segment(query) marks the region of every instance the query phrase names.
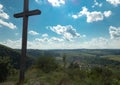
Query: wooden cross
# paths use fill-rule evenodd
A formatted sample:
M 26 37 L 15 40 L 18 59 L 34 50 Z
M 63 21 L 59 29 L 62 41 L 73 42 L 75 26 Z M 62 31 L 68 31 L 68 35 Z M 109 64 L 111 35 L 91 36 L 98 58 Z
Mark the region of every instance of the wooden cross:
M 26 55 L 27 41 L 27 34 L 28 22 L 28 18 L 29 16 L 41 14 L 41 11 L 39 10 L 35 10 L 29 11 L 29 4 L 28 6 L 29 2 L 28 0 L 24 0 L 24 9 L 22 10 L 25 10 L 21 13 L 14 14 L 15 19 L 16 18 L 19 18 L 23 17 L 23 27 L 22 40 L 22 44 L 21 57 L 21 61 L 20 70 L 19 83 L 23 82 L 25 77 L 24 75 L 25 73 L 26 63 L 25 65 L 26 61 Z

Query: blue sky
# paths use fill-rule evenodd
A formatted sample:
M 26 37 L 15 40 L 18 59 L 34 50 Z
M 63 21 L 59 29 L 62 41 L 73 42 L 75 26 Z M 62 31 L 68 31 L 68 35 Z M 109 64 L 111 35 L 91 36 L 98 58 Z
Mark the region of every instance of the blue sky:
M 41 15 L 34 16 L 30 16 L 29 18 L 28 35 L 28 43 L 27 48 L 30 49 L 79 49 L 83 48 L 94 49 L 120 49 L 120 20 L 120 0 L 29 0 L 29 10 L 33 10 L 38 9 L 42 11 Z M 1 44 L 14 48 L 21 48 L 22 28 L 22 18 L 17 19 L 13 17 L 13 14 L 18 13 L 23 11 L 23 0 L 0 0 L 0 44 Z

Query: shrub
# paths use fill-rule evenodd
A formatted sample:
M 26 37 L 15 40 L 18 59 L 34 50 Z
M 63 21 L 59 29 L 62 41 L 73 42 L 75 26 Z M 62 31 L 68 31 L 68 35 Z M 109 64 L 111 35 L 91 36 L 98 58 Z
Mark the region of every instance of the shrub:
M 47 73 L 55 70 L 58 68 L 58 65 L 55 58 L 54 57 L 46 56 L 42 56 L 44 57 L 39 57 L 37 61 L 37 65 L 36 63 L 37 68 L 38 68 Z
M 12 67 L 10 63 L 10 58 L 8 57 L 1 57 L 0 55 L 0 82 L 2 82 L 6 80 L 8 76 L 11 72 Z
M 91 69 L 91 73 L 90 73 L 89 77 L 93 84 L 101 85 L 111 85 L 112 81 L 112 73 L 113 75 L 112 71 L 107 68 L 103 67 L 95 67 Z M 95 82 L 93 83 L 93 81 L 97 81 Z

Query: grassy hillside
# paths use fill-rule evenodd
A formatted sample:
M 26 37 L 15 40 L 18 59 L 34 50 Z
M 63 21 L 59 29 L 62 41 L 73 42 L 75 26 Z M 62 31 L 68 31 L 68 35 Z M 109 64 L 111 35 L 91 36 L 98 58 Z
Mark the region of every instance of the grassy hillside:
M 3 57 L 10 57 L 11 61 L 11 64 L 15 67 L 13 68 L 17 68 L 18 69 L 20 65 L 20 53 L 19 53 L 16 51 L 8 47 L 1 45 L 0 46 L 0 56 Z
M 73 50 L 75 49 L 71 50 L 36 50 L 30 49 L 27 54 L 30 56 L 35 57 L 33 58 L 37 58 L 41 56 L 46 56 L 50 55 L 57 58 L 59 61 L 62 61 L 62 58 L 64 54 L 67 58 L 67 60 L 69 63 L 74 62 L 76 61 L 80 63 L 87 64 L 92 65 L 90 64 L 101 65 L 120 65 L 120 60 L 119 62 L 120 54 L 120 50 L 118 49 L 77 49 Z
M 120 62 L 120 55 L 108 55 L 104 56 L 101 57 L 111 60 Z
M 19 52 L 14 49 L 4 46 L 5 45 L 0 45 L 0 57 L 10 57 L 11 61 L 11 64 L 15 67 L 13 68 L 19 69 L 20 65 L 20 59 L 21 55 L 20 52 Z M 31 64 L 32 60 L 31 58 L 27 58 L 27 66 L 29 66 Z

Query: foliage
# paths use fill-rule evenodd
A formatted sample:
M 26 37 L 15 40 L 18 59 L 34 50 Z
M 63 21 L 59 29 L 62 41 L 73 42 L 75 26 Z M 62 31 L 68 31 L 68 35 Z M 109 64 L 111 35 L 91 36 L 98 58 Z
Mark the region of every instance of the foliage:
M 9 57 L 11 61 L 12 62 L 10 62 L 12 66 L 16 69 L 19 69 L 20 65 L 20 59 L 21 55 L 19 51 L 18 53 L 15 49 L 12 49 L 8 47 L 1 45 L 0 46 L 0 56 L 9 56 Z M 29 57 L 27 57 L 26 64 L 27 69 L 30 65 L 31 67 L 32 62 L 33 64 L 33 59 Z
M 77 69 L 75 68 L 80 68 L 79 64 L 76 62 L 71 62 L 68 68 Z
M 77 50 L 64 50 L 64 53 L 63 50 L 29 50 L 28 55 L 35 57 L 36 61 L 34 61 L 35 65 L 32 65 L 36 67 L 34 67 L 28 68 L 25 77 L 26 75 L 26 80 L 25 85 L 35 85 L 36 82 L 38 82 L 42 85 L 58 85 L 62 82 L 63 83 L 68 82 L 66 83 L 70 83 L 73 85 L 120 85 L 120 63 L 118 59 L 120 58 L 120 49 L 116 50 L 108 49 L 110 50 L 100 49 L 102 50 L 96 49 L 89 50 L 87 49 L 79 49 Z M 14 68 L 19 68 L 19 66 L 20 54 L 14 50 L 0 45 L 0 56 L 10 56 L 8 57 L 0 57 L 0 80 L 1 82 L 5 80 L 7 78 L 8 81 L 7 75 L 9 77 L 9 81 L 13 81 L 17 82 L 18 74 L 10 76 L 9 75 L 11 72 L 11 66 L 12 64 Z M 27 59 L 27 65 L 31 65 L 32 60 Z M 61 60 L 57 61 L 56 56 L 58 59 L 58 56 Z M 42 57 L 37 57 L 39 56 L 44 56 Z M 65 70 L 65 71 L 63 70 L 64 68 Z
M 0 55 L 0 82 L 2 82 L 7 79 L 8 75 L 11 73 L 12 67 L 10 63 L 10 58 L 8 57 L 1 57 Z
M 20 53 L 19 53 L 12 49 L 8 47 L 1 45 L 0 46 L 0 56 L 9 56 L 10 60 L 11 60 L 11 64 L 12 64 L 14 68 L 19 69 L 20 65 Z
M 55 70 L 58 68 L 58 64 L 55 59 L 54 57 L 46 56 L 42 56 L 44 57 L 39 57 L 37 60 L 36 66 L 42 70 L 42 71 L 47 73 Z
M 95 85 L 97 84 L 98 85 L 110 85 L 114 82 L 112 82 L 112 78 L 113 72 L 107 68 L 103 67 L 95 67 L 93 68 L 92 68 L 90 72 L 88 77 L 90 81 L 87 83 L 91 83 Z M 95 81 L 95 82 L 94 83 L 94 81 Z
M 67 62 L 66 55 L 64 53 L 63 58 L 63 69 L 65 70 Z

